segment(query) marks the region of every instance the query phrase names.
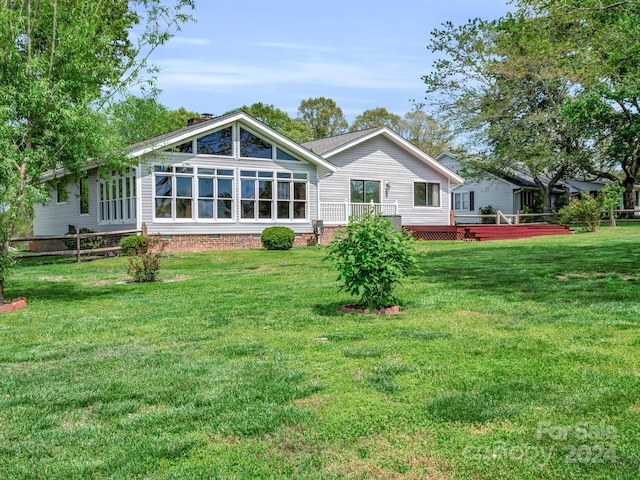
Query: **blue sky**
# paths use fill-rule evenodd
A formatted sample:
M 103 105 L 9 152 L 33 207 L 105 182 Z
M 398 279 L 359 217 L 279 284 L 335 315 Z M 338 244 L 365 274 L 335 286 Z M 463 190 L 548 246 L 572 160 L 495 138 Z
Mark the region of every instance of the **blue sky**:
M 507 0 L 397 0 L 393 1 L 329 0 L 310 2 L 295 0 L 245 0 L 241 2 L 210 0 L 198 0 L 195 14 L 198 23 L 185 25 L 169 43 L 154 53 L 150 60 L 160 69 L 157 84 L 162 91 L 159 102 L 171 109 L 182 107 L 201 113 L 221 114 L 238 107 L 258 102 L 271 104 L 295 117 L 301 100 L 323 96 L 334 99 L 350 122 L 365 110 L 380 107 L 401 115 L 410 110 L 412 98 L 419 101 L 424 98 L 424 85 L 420 77 L 429 72 L 434 58 L 427 48 L 432 30 L 448 20 L 459 26 L 474 17 L 493 19 L 502 16 L 511 8 Z

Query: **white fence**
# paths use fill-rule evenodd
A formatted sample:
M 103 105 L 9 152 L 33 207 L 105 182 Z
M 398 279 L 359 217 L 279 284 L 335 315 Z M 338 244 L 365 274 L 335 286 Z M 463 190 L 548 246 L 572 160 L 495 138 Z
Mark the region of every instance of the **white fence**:
M 350 217 L 358 218 L 363 216 L 367 213 L 371 212 L 375 214 L 390 215 L 397 215 L 399 210 L 398 203 L 353 203 L 347 201 L 343 202 L 324 202 L 320 203 L 319 221 L 321 220 L 326 224 L 330 224 L 342 225 L 347 224 Z

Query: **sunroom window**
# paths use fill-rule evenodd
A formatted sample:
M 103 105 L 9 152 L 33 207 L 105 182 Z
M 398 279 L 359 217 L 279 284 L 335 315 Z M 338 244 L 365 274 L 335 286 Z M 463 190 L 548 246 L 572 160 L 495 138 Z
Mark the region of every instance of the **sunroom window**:
M 134 223 L 136 220 L 136 188 L 135 171 L 132 169 L 122 172 L 111 171 L 108 179 L 100 179 L 98 186 L 99 194 L 98 219 L 98 223 L 105 224 Z
M 254 158 L 271 159 L 273 154 L 273 146 L 269 143 L 250 132 L 241 128 L 240 131 L 240 157 Z
M 307 174 L 283 172 L 276 173 L 265 171 L 242 170 L 241 175 L 241 219 L 273 220 L 277 219 L 288 220 L 307 219 Z
M 233 139 L 232 128 L 230 125 L 229 127 L 219 130 L 197 139 L 196 144 L 198 154 L 205 154 L 227 156 L 231 156 L 233 152 Z
M 277 174 L 277 219 L 305 219 L 307 211 L 307 178 L 306 174 L 282 172 Z
M 276 159 L 281 160 L 296 161 L 300 161 L 286 152 L 285 152 L 279 148 L 277 148 L 276 151 Z
M 233 215 L 233 169 L 198 168 L 177 166 L 173 167 L 155 166 L 154 171 L 155 197 L 155 218 L 161 218 L 182 220 L 187 219 L 231 219 Z

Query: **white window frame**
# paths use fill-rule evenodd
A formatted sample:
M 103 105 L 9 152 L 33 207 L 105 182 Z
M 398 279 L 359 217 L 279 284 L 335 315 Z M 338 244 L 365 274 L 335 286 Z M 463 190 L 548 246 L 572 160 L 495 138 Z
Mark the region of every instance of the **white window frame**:
M 200 165 L 196 166 L 192 165 L 177 164 L 169 166 L 164 166 L 160 164 L 154 164 L 152 177 L 153 199 L 153 221 L 172 223 L 181 222 L 231 223 L 236 221 L 236 207 L 237 203 L 236 192 L 236 168 L 220 168 Z M 200 196 L 199 187 L 199 177 L 213 179 L 215 196 L 210 199 L 214 202 L 214 218 L 200 217 L 199 212 L 199 201 L 205 198 Z M 158 176 L 171 177 L 171 196 L 157 196 L 156 180 Z M 191 177 L 191 197 L 178 197 L 177 192 L 177 177 Z M 177 199 L 190 198 L 192 215 L 188 217 L 177 217 Z M 171 217 L 158 217 L 156 203 L 159 198 L 170 199 Z M 231 181 L 232 198 L 218 197 L 218 181 L 222 179 Z M 231 201 L 231 218 L 218 218 L 218 200 Z M 215 174 L 206 173 L 200 174 L 200 170 L 216 170 Z M 229 175 L 217 173 L 221 170 L 233 172 Z M 170 171 L 156 171 L 156 167 L 170 169 Z M 179 172 L 182 168 L 191 169 L 191 172 Z
M 470 211 L 470 192 L 454 192 L 454 210 L 459 211 Z
M 261 222 L 278 223 L 303 223 L 309 221 L 309 181 L 308 174 L 304 172 L 281 171 L 265 169 L 256 169 L 244 168 L 238 171 L 239 187 L 240 194 L 238 206 L 240 222 L 252 222 L 257 223 Z M 272 181 L 272 195 L 270 201 L 272 206 L 271 209 L 271 217 L 267 218 L 259 218 L 260 202 L 268 199 L 259 199 L 259 181 Z M 242 195 L 242 182 L 254 180 L 254 198 L 244 198 Z M 252 218 L 242 218 L 242 201 L 253 201 L 254 205 L 254 214 Z M 279 183 L 285 183 L 289 184 L 289 199 L 278 199 L 278 187 Z M 279 202 L 289 202 L 289 218 L 278 218 L 278 210 Z M 303 201 L 295 198 L 295 184 L 303 184 L 305 189 L 305 197 Z M 295 218 L 296 204 L 304 203 L 305 214 L 304 218 Z M 242 175 L 242 172 L 255 172 L 256 176 Z M 259 176 L 262 171 L 266 176 Z M 265 174 L 271 174 L 270 178 Z
M 442 208 L 442 186 L 440 182 L 430 182 L 422 180 L 414 180 L 412 193 L 413 205 L 414 208 L 421 208 L 438 209 Z M 415 200 L 415 192 L 416 184 L 426 184 L 426 195 L 425 199 L 426 205 L 416 205 Z M 438 185 L 438 196 L 437 194 L 438 201 L 438 205 L 429 205 L 429 185 Z
M 136 189 L 137 185 L 135 169 L 129 169 L 124 172 L 111 171 L 109 175 L 108 179 L 99 179 L 97 192 L 98 218 L 98 224 L 113 224 L 136 223 L 137 211 L 137 200 Z

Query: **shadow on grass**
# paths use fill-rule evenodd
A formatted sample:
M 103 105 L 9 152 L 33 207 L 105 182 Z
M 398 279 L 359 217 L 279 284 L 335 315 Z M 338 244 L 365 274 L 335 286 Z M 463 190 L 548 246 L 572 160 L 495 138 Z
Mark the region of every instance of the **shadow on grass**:
M 543 388 L 530 382 L 520 381 L 511 382 L 489 385 L 480 391 L 472 393 L 451 393 L 438 395 L 427 403 L 425 413 L 429 419 L 447 422 L 484 423 L 512 418 L 519 415 L 532 404 L 543 403 L 548 400 L 548 395 Z
M 613 239 L 610 243 L 590 244 L 544 243 L 523 245 L 516 241 L 510 244 L 500 242 L 483 244 L 463 250 L 456 250 L 444 255 L 427 255 L 422 261 L 422 271 L 421 278 L 434 283 L 455 285 L 456 289 L 480 290 L 500 294 L 525 294 L 528 299 L 550 301 L 559 299 L 554 295 L 570 292 L 570 299 L 581 303 L 637 301 L 637 293 L 640 280 L 638 269 L 640 262 L 640 246 L 636 240 L 626 239 Z
M 319 304 L 315 304 L 311 306 L 313 313 L 321 316 L 334 317 L 338 317 L 343 316 L 348 314 L 344 312 L 343 313 L 342 308 L 347 302 L 331 302 L 333 303 Z
M 11 296 L 26 296 L 27 302 L 34 301 L 52 302 L 63 301 L 73 301 L 89 299 L 95 299 L 101 297 L 114 297 L 119 294 L 119 290 L 117 286 L 104 286 L 88 288 L 73 282 L 39 282 L 35 288 L 23 282 L 12 282 L 7 290 L 6 298 L 14 298 Z

